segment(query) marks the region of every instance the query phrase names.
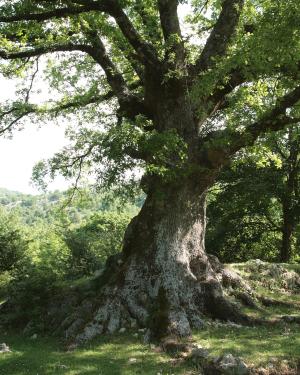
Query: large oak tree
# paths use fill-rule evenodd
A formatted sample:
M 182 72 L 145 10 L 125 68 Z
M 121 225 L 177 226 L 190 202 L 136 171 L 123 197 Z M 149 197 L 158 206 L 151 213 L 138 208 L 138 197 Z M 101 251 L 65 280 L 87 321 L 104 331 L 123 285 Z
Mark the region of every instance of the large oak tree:
M 58 168 L 71 176 L 75 168 L 82 170 L 86 164 L 111 181 L 115 181 L 136 165 L 144 169 L 141 186 L 147 196 L 141 211 L 131 222 L 126 232 L 121 256 L 116 262 L 110 260 L 103 275 L 98 308 L 91 320 L 77 336 L 77 341 L 91 337 L 105 330 L 111 332 L 118 329 L 128 314 L 157 333 L 168 330 L 183 335 L 189 334 L 192 327 L 200 326 L 202 313 L 222 319 L 247 321 L 224 296 L 213 262 L 205 253 L 205 196 L 222 167 L 242 148 L 252 144 L 264 133 L 281 129 L 299 121 L 300 77 L 300 29 L 300 0 L 197 0 L 189 1 L 167 0 L 25 0 L 2 1 L 0 9 L 1 56 L 3 72 L 8 76 L 26 71 L 27 89 L 20 91 L 18 100 L 1 105 L 1 133 L 13 130 L 26 116 L 39 118 L 74 112 L 82 124 L 73 149 L 65 150 L 51 161 L 52 172 Z M 56 57 L 50 64 L 43 60 L 44 72 L 58 98 L 42 106 L 30 101 L 34 79 L 39 72 L 39 60 L 50 54 Z M 178 17 L 183 8 L 190 15 L 184 20 Z M 89 121 L 98 124 L 98 129 L 87 127 Z

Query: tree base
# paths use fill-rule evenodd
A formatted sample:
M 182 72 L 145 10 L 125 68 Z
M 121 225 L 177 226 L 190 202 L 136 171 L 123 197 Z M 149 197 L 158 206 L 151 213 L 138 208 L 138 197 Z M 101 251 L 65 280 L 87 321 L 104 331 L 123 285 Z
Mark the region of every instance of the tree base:
M 130 256 L 130 262 L 124 262 L 120 256 L 110 258 L 103 273 L 95 282 L 94 286 L 99 292 L 88 320 L 86 316 L 79 316 L 80 308 L 67 320 L 68 326 L 64 332 L 70 349 L 104 333 L 111 334 L 130 327 L 146 328 L 145 341 L 160 340 L 167 335 L 190 336 L 192 328 L 199 329 L 205 327 L 205 317 L 247 325 L 252 325 L 252 320 L 241 312 L 237 304 L 224 294 L 224 287 L 241 288 L 250 296 L 251 292 L 240 277 L 235 273 L 227 269 L 214 257 L 210 256 L 207 261 L 207 267 L 209 271 L 206 278 L 199 281 L 190 274 L 172 279 L 172 288 L 167 288 L 165 275 L 157 275 L 153 278 L 153 273 L 149 271 L 149 264 L 141 266 Z

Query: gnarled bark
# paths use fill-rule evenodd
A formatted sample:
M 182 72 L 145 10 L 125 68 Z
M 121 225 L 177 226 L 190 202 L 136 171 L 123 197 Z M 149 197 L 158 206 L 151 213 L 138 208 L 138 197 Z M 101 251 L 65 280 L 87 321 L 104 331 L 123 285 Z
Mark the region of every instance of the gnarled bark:
M 188 180 L 171 186 L 160 184 L 151 187 L 144 205 L 138 215 L 130 223 L 125 235 L 123 251 L 119 258 L 109 262 L 100 280 L 100 290 L 101 300 L 89 323 L 83 326 L 75 338 L 75 342 L 81 342 L 103 332 L 113 332 L 126 325 L 134 318 L 141 327 L 147 327 L 152 337 L 159 338 L 168 333 L 173 333 L 183 336 L 190 335 L 192 327 L 197 328 L 204 326 L 202 318 L 206 315 L 215 318 L 248 323 L 247 317 L 240 313 L 237 308 L 224 297 L 222 289 L 222 282 L 218 276 L 220 269 L 216 269 L 216 262 L 212 258 L 212 264 L 205 251 L 204 245 L 205 225 L 205 201 L 207 182 Z

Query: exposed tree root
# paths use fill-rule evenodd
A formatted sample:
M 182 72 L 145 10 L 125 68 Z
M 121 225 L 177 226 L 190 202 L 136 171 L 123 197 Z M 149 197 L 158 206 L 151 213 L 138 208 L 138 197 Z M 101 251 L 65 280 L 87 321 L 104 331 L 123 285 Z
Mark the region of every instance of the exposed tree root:
M 231 301 L 223 292 L 222 283 L 219 278 L 220 274 L 224 275 L 226 285 L 235 285 L 235 287 L 243 287 L 252 293 L 237 274 L 224 268 L 217 259 L 213 258 L 214 265 L 205 279 L 202 273 L 202 280 L 197 279 L 192 273 L 183 273 L 172 280 L 164 279 L 163 275 L 154 275 L 147 263 L 142 266 L 131 258 L 129 263 L 124 262 L 120 256 L 109 259 L 106 270 L 97 281 L 96 286 L 99 290 L 99 297 L 94 309 L 87 322 L 87 316 L 82 316 L 76 311 L 68 322 L 72 321 L 66 330 L 65 336 L 70 346 L 77 345 L 89 340 L 103 333 L 113 333 L 121 329 L 138 326 L 146 328 L 145 340 L 160 339 L 166 335 L 189 336 L 192 328 L 202 328 L 205 324 L 205 317 L 247 325 L 252 325 L 257 322 L 240 311 L 239 305 Z M 218 265 L 218 273 L 213 271 L 216 264 Z

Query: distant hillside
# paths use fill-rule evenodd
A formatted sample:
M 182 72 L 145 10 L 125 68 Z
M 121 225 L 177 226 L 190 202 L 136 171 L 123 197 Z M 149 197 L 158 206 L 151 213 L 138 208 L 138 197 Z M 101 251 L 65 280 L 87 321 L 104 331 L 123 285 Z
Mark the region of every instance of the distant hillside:
M 70 220 L 75 223 L 81 221 L 83 217 L 86 217 L 98 211 L 116 211 L 120 205 L 118 199 L 112 196 L 105 196 L 101 194 L 94 193 L 89 190 L 84 191 L 70 203 L 68 191 L 56 191 L 38 195 L 31 195 L 9 190 L 4 188 L 0 188 L 0 205 L 6 209 L 17 213 L 22 218 L 23 222 L 29 225 L 36 223 L 38 221 L 52 222 L 55 216 L 62 212 L 67 213 Z M 138 211 L 144 198 L 139 197 L 134 204 L 122 205 L 122 210 L 125 210 L 133 214 Z

